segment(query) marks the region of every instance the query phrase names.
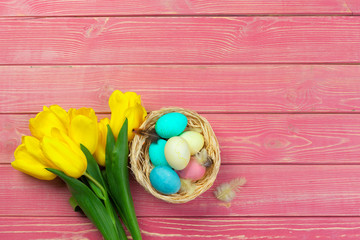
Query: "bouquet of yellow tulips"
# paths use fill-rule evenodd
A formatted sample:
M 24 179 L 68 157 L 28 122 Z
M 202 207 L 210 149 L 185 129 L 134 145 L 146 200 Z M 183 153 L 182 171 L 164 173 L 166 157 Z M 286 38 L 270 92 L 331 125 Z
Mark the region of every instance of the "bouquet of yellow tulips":
M 132 92 L 123 93 L 117 90 L 112 93 L 109 99 L 109 104 L 111 112 L 111 119 L 105 118 L 99 121 L 93 109 L 89 108 L 70 109 L 66 112 L 61 106 L 54 105 L 49 107 L 44 106 L 43 111 L 37 114 L 35 118 L 30 119 L 29 126 L 32 136 L 23 136 L 22 143 L 15 151 L 15 159 L 11 165 L 16 169 L 41 180 L 52 180 L 58 176 L 66 183 L 72 195 L 69 201 L 74 209 L 80 208 L 101 232 L 105 240 L 114 240 L 127 239 L 126 235 L 118 216 L 119 216 L 134 240 L 141 239 L 141 234 L 134 210 L 134 206 L 129 187 L 128 168 L 128 157 L 129 153 L 128 142 L 132 140 L 134 134 L 132 130 L 139 127 L 146 117 L 146 112 L 141 103 L 140 96 Z

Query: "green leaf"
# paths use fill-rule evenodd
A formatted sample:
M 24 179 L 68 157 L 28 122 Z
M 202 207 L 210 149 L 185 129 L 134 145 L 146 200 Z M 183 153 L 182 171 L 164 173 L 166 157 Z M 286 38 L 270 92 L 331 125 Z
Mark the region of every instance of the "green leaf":
M 128 129 L 128 120 L 126 119 L 120 131 L 116 142 L 110 155 L 110 146 L 106 148 L 108 157 L 106 160 L 106 173 L 108 185 L 109 189 L 114 200 L 120 215 L 128 228 L 134 240 L 138 240 L 142 239 L 134 208 L 133 202 L 130 190 L 129 184 L 128 161 L 129 150 L 128 147 L 128 137 L 127 133 Z
M 112 131 L 110 126 L 108 124 L 107 127 L 108 128 L 107 133 L 106 147 L 105 156 L 105 165 L 106 169 L 107 169 L 111 168 L 112 164 L 112 162 L 111 158 L 112 152 L 114 148 L 115 143 L 115 139 Z
M 86 172 L 92 177 L 99 183 L 103 186 L 105 186 L 105 183 L 100 171 L 100 169 L 95 159 L 88 149 L 84 146 L 85 145 L 80 144 L 80 147 L 84 154 L 85 154 L 87 161 L 87 168 Z M 102 189 L 99 188 L 94 182 L 90 181 L 87 182 L 95 193 L 100 199 L 105 200 L 106 197 Z
M 78 212 L 79 210 L 80 212 L 80 208 L 76 200 L 72 195 L 69 199 L 69 202 L 74 211 Z
M 124 236 L 119 236 L 117 229 L 114 225 L 107 211 L 102 202 L 90 189 L 83 183 L 77 179 L 68 176 L 61 171 L 54 169 L 48 168 L 46 169 L 59 176 L 62 180 L 66 182 L 70 191 L 80 207 L 85 214 L 94 224 L 99 230 L 102 234 L 105 240 L 119 240 L 126 239 L 126 234 L 124 238 Z
M 110 170 L 113 169 L 113 163 L 112 158 L 113 152 L 115 145 L 115 139 L 111 128 L 108 124 L 107 126 L 108 129 L 107 134 L 106 148 L 105 161 L 105 168 L 102 172 L 102 175 L 105 180 L 107 189 L 110 193 L 110 197 L 111 195 L 113 199 L 116 199 L 112 196 L 112 192 L 109 189 L 109 181 L 115 180 L 112 178 L 109 180 L 108 177 L 108 173 L 112 171 Z M 126 226 L 128 226 L 127 225 L 124 213 L 123 213 L 121 208 L 115 203 L 116 209 L 117 209 L 120 216 Z M 116 182 L 111 184 L 116 186 Z

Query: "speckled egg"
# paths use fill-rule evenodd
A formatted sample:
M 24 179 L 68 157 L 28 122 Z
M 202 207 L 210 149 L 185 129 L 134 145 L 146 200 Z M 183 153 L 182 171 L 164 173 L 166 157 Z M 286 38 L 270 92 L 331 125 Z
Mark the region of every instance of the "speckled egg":
M 152 185 L 155 189 L 161 193 L 168 195 L 173 194 L 179 191 L 181 184 L 180 179 L 177 173 L 171 168 L 167 166 L 156 166 L 150 173 L 150 181 Z
M 189 162 L 190 158 L 190 150 L 188 145 L 186 141 L 181 137 L 176 136 L 171 138 L 166 142 L 165 149 L 164 148 L 165 157 L 169 165 L 176 170 L 181 170 L 185 168 Z
M 179 136 L 185 139 L 189 146 L 190 150 L 190 154 L 193 155 L 200 151 L 203 148 L 204 144 L 204 139 L 203 135 L 197 132 L 193 131 L 186 131 Z
M 167 141 L 163 139 L 160 139 L 156 142 L 154 142 L 150 144 L 149 149 L 149 156 L 151 163 L 155 166 L 168 166 L 170 167 L 165 157 L 164 149 Z
M 190 161 L 186 167 L 183 170 L 177 171 L 178 174 L 181 178 L 194 180 L 195 181 L 201 179 L 204 175 L 206 171 L 206 168 L 200 164 L 198 162 L 193 156 Z
M 155 126 L 156 133 L 161 137 L 166 139 L 170 138 L 174 136 L 177 136 L 182 133 L 185 129 L 188 121 L 186 116 L 180 113 L 176 112 L 172 112 L 164 115 L 159 118 L 156 123 Z

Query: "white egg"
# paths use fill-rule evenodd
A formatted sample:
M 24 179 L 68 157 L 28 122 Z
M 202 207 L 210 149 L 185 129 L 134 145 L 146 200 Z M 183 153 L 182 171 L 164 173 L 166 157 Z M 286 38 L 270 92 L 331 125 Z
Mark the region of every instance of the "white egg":
M 176 136 L 171 138 L 166 142 L 165 149 L 164 148 L 165 157 L 168 163 L 173 169 L 177 170 L 181 170 L 185 168 L 189 162 L 190 160 L 190 150 L 187 142 L 181 137 Z
M 193 131 L 187 131 L 183 133 L 179 136 L 182 137 L 188 143 L 190 150 L 190 154 L 193 155 L 200 151 L 203 148 L 204 144 L 204 139 L 203 135 L 197 132 Z

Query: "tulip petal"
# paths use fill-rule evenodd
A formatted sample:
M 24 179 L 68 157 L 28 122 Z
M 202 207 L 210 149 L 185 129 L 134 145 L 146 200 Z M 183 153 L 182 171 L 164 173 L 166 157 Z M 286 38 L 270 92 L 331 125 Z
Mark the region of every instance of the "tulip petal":
M 111 112 L 115 111 L 119 111 L 124 112 L 128 106 L 128 99 L 126 95 L 120 91 L 119 90 L 115 90 L 111 95 L 109 99 L 109 105 Z
M 64 109 L 57 105 L 53 105 L 51 106 L 50 106 L 49 110 L 57 116 L 59 120 L 63 123 L 63 124 L 66 128 L 69 124 L 69 118 L 67 113 Z
M 87 165 L 85 155 L 80 151 L 80 145 L 76 151 L 76 143 L 71 143 L 71 139 L 69 139 L 66 135 L 62 135 L 63 139 L 52 137 L 44 137 L 41 146 L 43 150 L 44 154 L 56 167 L 58 169 L 62 171 L 69 176 L 76 178 L 82 176 L 86 169 Z
M 128 100 L 126 96 L 121 91 L 117 90 L 112 93 L 112 94 L 109 99 L 109 106 L 111 110 L 111 114 L 110 125 L 114 135 L 117 136 L 122 126 L 125 119 L 125 112 L 128 107 Z
M 104 118 L 103 120 L 102 118 L 98 124 L 98 144 L 95 153 L 95 157 L 98 164 L 102 166 L 105 166 L 105 152 L 107 133 L 107 126 L 109 123 L 110 122 L 108 118 Z
M 23 136 L 22 138 L 22 142 L 25 146 L 28 153 L 28 154 L 32 155 L 34 159 L 35 159 L 43 165 L 47 167 L 54 167 L 54 166 L 44 155 L 41 149 L 40 142 L 37 138 L 30 136 Z
M 35 156 L 28 152 L 26 147 L 25 144 L 21 144 L 16 150 L 14 153 L 15 159 L 11 164 L 14 168 L 24 173 L 32 176 L 39 179 L 44 180 L 53 180 L 56 176 L 56 175 L 46 170 L 49 166 L 48 166 L 44 164 L 40 161 Z
M 135 134 L 134 135 L 133 129 L 136 128 L 140 127 L 140 126 L 144 120 L 147 114 L 145 109 L 142 105 L 138 104 L 134 106 L 127 109 L 125 113 L 125 115 L 128 120 L 128 139 L 130 142 L 133 138 Z
M 44 107 L 44 111 L 41 112 L 37 114 L 35 118 L 31 118 L 29 122 L 29 127 L 31 132 L 33 136 L 39 139 L 41 139 L 45 136 L 50 136 L 51 134 L 51 129 L 55 127 L 56 128 L 63 132 L 67 132 L 67 126 L 63 124 L 69 121 L 68 120 L 64 115 L 64 111 L 61 107 L 57 106 L 52 106 L 51 109 L 50 109 L 45 106 Z
M 68 114 L 70 118 L 71 119 L 72 119 L 78 115 L 83 115 L 88 117 L 93 120 L 97 122 L 97 117 L 94 110 L 91 108 L 86 108 L 84 107 L 79 109 L 75 109 L 73 108 L 69 109 Z
M 53 129 L 52 130 L 52 137 L 54 137 L 65 143 L 74 154 L 79 158 L 83 158 L 84 156 L 84 155 L 80 148 L 80 144 L 75 143 L 69 136 L 59 131 L 59 130 L 55 128 Z M 86 164 L 86 161 L 85 162 Z
M 98 123 L 92 119 L 83 115 L 78 115 L 72 119 L 69 131 L 70 138 L 75 141 L 78 145 L 82 144 L 93 154 L 95 151 L 97 147 L 98 141 Z
M 141 96 L 136 94 L 135 92 L 128 92 L 124 93 L 124 94 L 128 100 L 128 107 L 131 107 L 136 105 L 141 104 Z

